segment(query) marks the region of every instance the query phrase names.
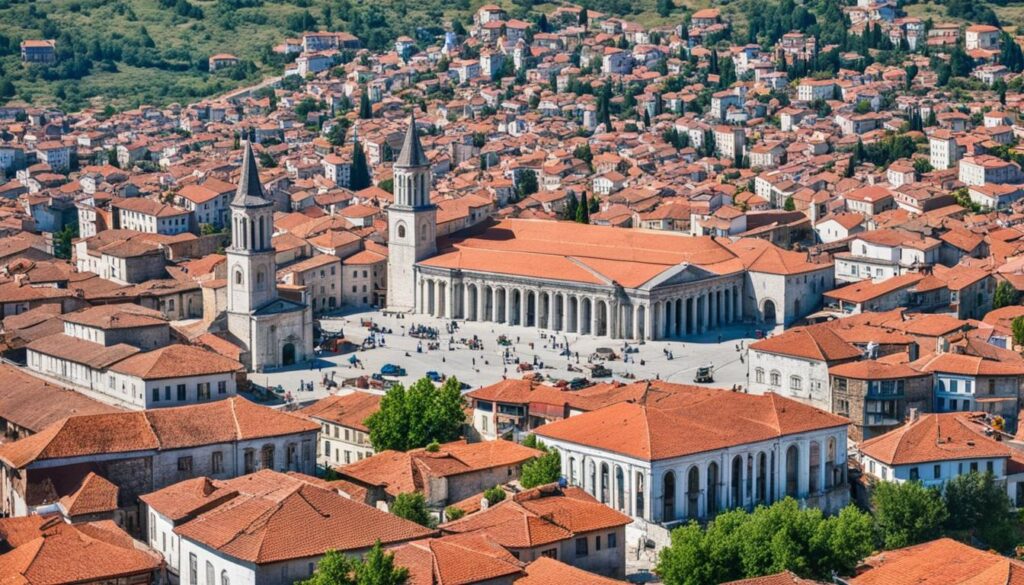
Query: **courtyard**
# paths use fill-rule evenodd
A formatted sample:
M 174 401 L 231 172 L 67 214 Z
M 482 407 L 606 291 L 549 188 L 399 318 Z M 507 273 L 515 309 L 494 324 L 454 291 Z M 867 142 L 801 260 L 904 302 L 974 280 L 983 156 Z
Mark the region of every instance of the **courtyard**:
M 754 338 L 754 325 L 739 324 L 702 335 L 673 340 L 648 341 L 642 344 L 585 335 L 565 334 L 524 327 L 484 322 L 453 321 L 422 316 L 384 314 L 380 311 L 362 311 L 323 317 L 318 321 L 325 334 L 343 333 L 346 341 L 360 347 L 369 336 L 373 338 L 376 347 L 341 353 L 322 351 L 314 363 L 249 375 L 250 379 L 257 387 L 280 388 L 297 402 L 307 403 L 330 393 L 321 383 L 326 376 L 341 385 L 347 380 L 380 372 L 385 363 L 405 368 L 405 376 L 387 377 L 408 384 L 431 372 L 455 377 L 466 385 L 466 391 L 492 384 L 504 378 L 517 379 L 534 372 L 542 374 L 547 380 L 587 378 L 597 382 L 659 379 L 677 383 L 694 384 L 694 375 L 700 366 L 713 366 L 714 382 L 701 385 L 725 388 L 746 385 L 746 363 L 741 360 L 742 351 Z M 615 354 L 614 359 L 599 361 L 611 372 L 609 377 L 593 378 L 588 367 L 592 354 L 606 355 L 609 351 Z M 436 340 L 409 335 L 417 327 L 437 330 Z M 481 348 L 471 349 L 470 339 L 482 344 Z M 529 364 L 530 371 L 520 371 L 519 364 Z M 378 333 L 365 326 L 367 322 L 373 323 Z M 312 390 L 298 390 L 302 384 L 307 388 L 312 381 Z M 507 345 L 498 344 L 502 335 Z

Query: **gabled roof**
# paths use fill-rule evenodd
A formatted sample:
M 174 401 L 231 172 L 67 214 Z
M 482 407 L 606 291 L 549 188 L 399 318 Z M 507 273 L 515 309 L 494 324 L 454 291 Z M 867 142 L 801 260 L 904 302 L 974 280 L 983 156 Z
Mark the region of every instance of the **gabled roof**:
M 176 527 L 173 531 L 182 537 L 198 542 L 224 555 L 250 563 L 265 564 L 318 556 L 330 550 L 358 552 L 370 548 L 377 540 L 386 545 L 423 538 L 435 534 L 432 530 L 340 495 L 334 492 L 274 471 L 266 470 L 222 483 L 225 488 L 237 490 L 238 495 Z M 247 489 L 252 483 L 259 489 Z
M 541 426 L 535 432 L 539 436 L 618 453 L 646 461 L 668 459 L 762 441 L 807 431 L 846 426 L 849 420 L 775 394 L 752 395 L 699 387 L 651 381 L 642 398 L 612 405 Z
M 865 564 L 870 568 L 847 581 L 852 585 L 1019 585 L 1024 579 L 1024 563 L 989 551 L 984 551 L 948 538 L 942 538 L 927 543 L 881 553 L 866 560 Z
M 89 514 L 112 512 L 118 508 L 119 487 L 95 473 L 91 472 L 86 475 L 78 489 L 73 493 L 60 499 L 60 506 L 65 517 L 71 517 Z
M 819 361 L 832 362 L 853 359 L 861 357 L 861 351 L 851 344 L 845 341 L 830 327 L 819 325 L 795 328 L 753 343 L 749 346 L 752 350 Z
M 364 423 L 371 414 L 378 412 L 382 396 L 359 391 L 355 391 L 348 394 L 328 396 L 306 407 L 300 409 L 297 413 L 303 416 L 344 426 L 365 432 L 370 432 Z
M 111 366 L 110 370 L 119 373 L 140 378 L 144 380 L 153 380 L 232 373 L 243 369 L 242 365 L 237 361 L 198 347 L 180 344 L 173 344 L 147 352 L 137 353 Z
M 515 580 L 515 585 L 561 585 L 569 583 L 576 585 L 620 585 L 625 582 L 597 575 L 548 557 L 540 557 L 525 567 L 526 575 Z
M 238 396 L 210 403 L 143 411 L 71 416 L 46 428 L 34 435 L 0 446 L 0 459 L 15 468 L 21 468 L 37 461 L 154 450 L 173 449 L 316 431 L 320 425 L 297 416 L 258 405 Z
M 968 426 L 965 413 L 930 413 L 920 415 L 919 419 L 862 443 L 860 449 L 863 454 L 888 465 L 901 465 L 937 462 L 962 459 L 1001 458 L 1010 456 L 1010 448 L 977 432 Z

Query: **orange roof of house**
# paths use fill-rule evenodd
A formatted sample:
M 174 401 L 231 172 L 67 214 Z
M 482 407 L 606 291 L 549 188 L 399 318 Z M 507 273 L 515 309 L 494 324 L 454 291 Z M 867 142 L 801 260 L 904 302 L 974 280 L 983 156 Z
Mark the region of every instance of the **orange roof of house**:
M 555 483 L 525 491 L 481 511 L 440 526 L 441 530 L 447 533 L 484 533 L 502 545 L 511 548 L 529 548 L 553 543 L 571 538 L 575 535 L 623 526 L 633 521 L 630 517 L 602 504 L 578 487 L 560 488 Z
M 22 468 L 36 461 L 151 450 L 180 448 L 316 431 L 320 425 L 294 415 L 258 405 L 240 397 L 233 397 L 224 400 L 202 404 L 143 411 L 71 416 L 46 428 L 34 435 L 0 446 L 0 459 L 15 468 Z
M 776 574 L 750 578 L 733 581 L 721 584 L 722 585 L 814 585 L 818 582 L 811 580 L 802 578 L 787 570 Z
M 535 431 L 538 436 L 575 443 L 648 461 L 667 459 L 761 441 L 806 431 L 845 426 L 849 420 L 772 393 L 757 396 L 707 388 L 660 382 L 651 382 L 642 398 L 612 405 L 541 426 Z
M 833 376 L 863 380 L 889 380 L 930 376 L 930 374 L 918 371 L 904 364 L 894 364 L 882 362 L 875 360 L 865 360 L 844 363 L 829 367 L 829 374 Z
M 1010 457 L 1010 448 L 970 428 L 966 418 L 969 414 L 958 413 L 935 413 L 921 414 L 919 419 L 879 436 L 863 442 L 860 447 L 861 453 L 888 465 L 902 465 L 964 459 Z
M 408 543 L 393 549 L 396 564 L 410 570 L 408 585 L 464 584 L 477 583 L 522 574 L 521 562 L 491 537 L 483 533 L 475 534 L 459 534 Z
M 851 344 L 843 340 L 831 327 L 820 325 L 805 327 L 800 327 L 788 330 L 781 334 L 772 336 L 753 343 L 749 346 L 751 350 L 828 362 L 854 359 L 861 356 L 861 351 Z
M 925 275 L 917 273 L 907 273 L 877 282 L 870 280 L 862 280 L 824 293 L 824 296 L 842 301 L 853 303 L 861 303 L 881 297 L 899 290 L 912 287 L 925 278 Z
M 152 380 L 220 374 L 236 372 L 245 368 L 238 361 L 198 347 L 180 344 L 173 344 L 150 351 L 133 355 L 111 366 L 109 370 L 126 375 L 140 378 L 144 380 Z
M 1024 563 L 992 552 L 981 550 L 948 538 L 943 538 L 926 543 L 881 553 L 864 561 L 870 568 L 847 580 L 851 585 L 1016 585 L 1024 581 Z
M 83 480 L 79 488 L 73 493 L 60 499 L 60 505 L 63 510 L 64 515 L 69 517 L 92 514 L 111 512 L 118 508 L 119 487 L 108 480 L 90 471 Z
M 370 432 L 364 423 L 369 416 L 379 410 L 382 396 L 357 391 L 342 395 L 330 395 L 296 412 L 303 416 L 337 424 L 365 432 Z
M 256 564 L 266 564 L 321 555 L 329 550 L 348 551 L 363 551 L 379 541 L 385 545 L 419 539 L 432 535 L 434 531 L 404 519 L 350 499 L 332 491 L 278 472 L 263 470 L 254 474 L 223 482 L 225 488 L 236 490 L 237 495 L 213 507 L 174 529 L 175 533 L 233 558 Z

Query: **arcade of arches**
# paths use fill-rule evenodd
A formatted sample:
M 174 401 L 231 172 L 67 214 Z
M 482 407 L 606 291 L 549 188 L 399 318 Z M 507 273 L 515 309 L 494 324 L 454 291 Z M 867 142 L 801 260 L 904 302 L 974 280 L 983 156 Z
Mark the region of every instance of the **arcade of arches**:
M 538 328 L 561 332 L 639 340 L 674 338 L 699 334 L 742 320 L 744 316 L 742 297 L 743 285 L 741 278 L 734 275 L 671 287 L 640 296 L 613 285 L 604 290 L 594 287 L 576 289 L 570 285 L 550 288 L 533 284 L 499 281 L 494 279 L 458 278 L 421 272 L 417 284 L 415 312 L 441 318 L 482 321 Z
M 612 454 L 601 455 L 576 451 L 572 446 L 544 439 L 561 452 L 563 473 L 569 484 L 581 487 L 601 502 L 636 518 L 655 523 L 669 523 L 689 519 L 710 519 L 721 511 L 772 503 L 788 496 L 800 499 L 836 494 L 833 506 L 826 501 L 823 507 L 838 510 L 847 502 L 845 435 L 833 433 L 806 438 L 742 445 L 727 449 L 669 460 L 650 462 L 628 459 Z

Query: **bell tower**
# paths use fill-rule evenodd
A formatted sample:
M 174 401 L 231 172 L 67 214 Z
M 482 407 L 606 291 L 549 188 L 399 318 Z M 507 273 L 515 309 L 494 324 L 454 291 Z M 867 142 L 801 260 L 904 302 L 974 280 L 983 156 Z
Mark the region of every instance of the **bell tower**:
M 228 266 L 228 314 L 249 314 L 277 298 L 275 253 L 271 241 L 273 230 L 273 203 L 264 198 L 255 158 L 250 143 L 246 142 L 239 184 L 235 195 L 230 204 L 232 236 L 232 243 L 226 251 Z M 249 339 L 247 333 L 239 338 Z
M 430 201 L 431 174 L 430 163 L 423 150 L 415 125 L 415 117 L 411 116 L 401 152 L 393 167 L 394 202 L 388 209 L 388 260 L 387 305 L 390 310 L 401 311 L 411 311 L 415 308 L 416 290 L 415 263 L 436 254 L 436 208 Z

